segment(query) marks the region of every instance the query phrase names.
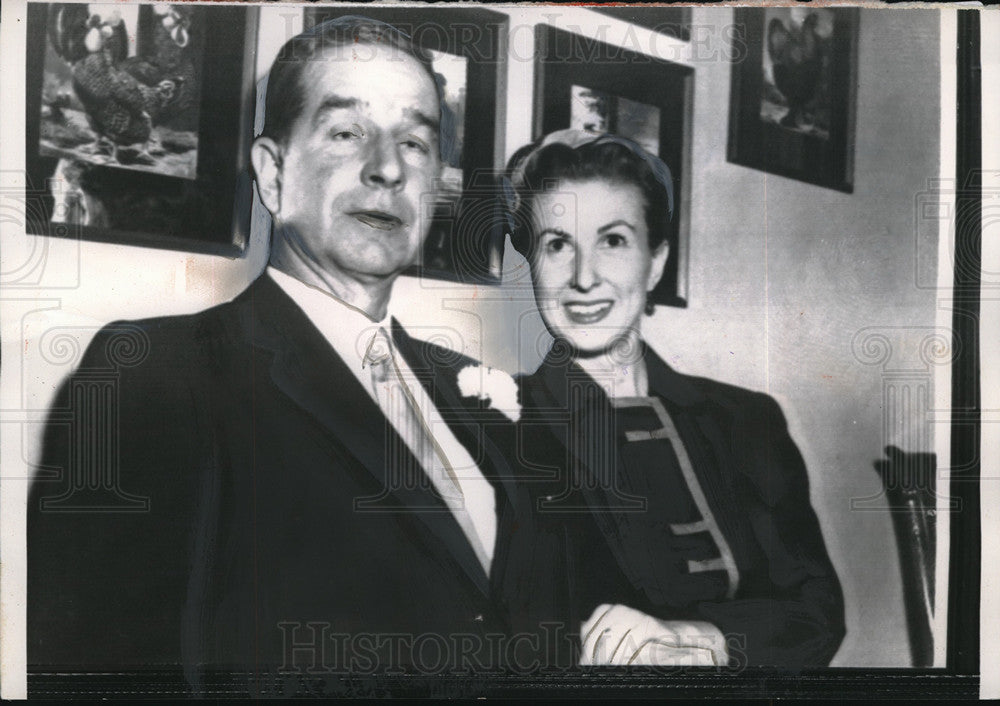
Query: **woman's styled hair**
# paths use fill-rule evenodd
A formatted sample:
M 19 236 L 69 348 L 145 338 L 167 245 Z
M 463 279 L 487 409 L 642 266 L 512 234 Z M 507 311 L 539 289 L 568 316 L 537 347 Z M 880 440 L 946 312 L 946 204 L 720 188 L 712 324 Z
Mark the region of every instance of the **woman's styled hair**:
M 667 240 L 673 209 L 673 187 L 669 169 L 659 158 L 649 154 L 634 142 L 612 135 L 594 135 L 575 130 L 566 130 L 548 135 L 540 141 L 524 147 L 515 153 L 508 164 L 507 175 L 510 182 L 508 201 L 511 219 L 512 245 L 530 261 L 535 244 L 531 212 L 533 199 L 539 194 L 559 188 L 559 184 L 566 181 L 585 181 L 600 180 L 637 187 L 644 198 L 650 250 L 654 250 Z

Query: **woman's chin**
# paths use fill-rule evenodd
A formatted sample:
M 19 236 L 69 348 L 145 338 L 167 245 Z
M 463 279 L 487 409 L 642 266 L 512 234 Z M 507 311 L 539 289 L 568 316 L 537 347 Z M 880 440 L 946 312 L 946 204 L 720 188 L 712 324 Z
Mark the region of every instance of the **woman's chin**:
M 598 359 L 605 358 L 611 365 L 620 365 L 632 363 L 637 356 L 641 356 L 641 335 L 638 328 L 618 328 L 590 326 L 561 326 L 556 329 L 549 328 L 555 334 L 555 338 L 569 347 L 574 358 L 592 359 L 596 364 Z
M 569 343 L 577 356 L 584 357 L 593 357 L 605 354 L 610 354 L 615 348 L 617 343 L 620 339 L 620 333 L 604 331 L 588 331 L 586 327 L 574 327 L 562 332 L 562 338 Z

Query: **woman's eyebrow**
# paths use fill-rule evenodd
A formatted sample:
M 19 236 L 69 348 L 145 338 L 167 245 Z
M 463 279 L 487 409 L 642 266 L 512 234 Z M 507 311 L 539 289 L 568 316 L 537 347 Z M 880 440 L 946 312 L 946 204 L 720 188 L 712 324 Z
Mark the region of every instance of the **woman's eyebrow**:
M 572 239 L 571 234 L 563 230 L 556 227 L 551 227 L 543 230 L 539 233 L 539 236 L 543 236 L 549 234 L 551 234 L 568 239 Z
M 634 231 L 636 230 L 635 226 L 627 221 L 622 219 L 618 219 L 607 224 L 603 226 L 598 229 L 598 233 L 603 233 L 603 232 L 620 226 L 624 226 Z

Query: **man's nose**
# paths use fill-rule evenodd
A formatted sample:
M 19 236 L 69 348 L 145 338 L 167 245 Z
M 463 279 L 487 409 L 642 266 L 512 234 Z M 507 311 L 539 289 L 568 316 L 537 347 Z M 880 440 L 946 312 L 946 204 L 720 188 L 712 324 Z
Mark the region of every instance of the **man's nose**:
M 374 141 L 362 172 L 362 181 L 369 186 L 393 189 L 401 188 L 405 180 L 403 163 L 395 140 L 390 136 L 384 136 Z
M 576 289 L 584 292 L 589 291 L 600 282 L 600 277 L 593 254 L 582 248 L 577 248 L 574 258 L 573 285 Z

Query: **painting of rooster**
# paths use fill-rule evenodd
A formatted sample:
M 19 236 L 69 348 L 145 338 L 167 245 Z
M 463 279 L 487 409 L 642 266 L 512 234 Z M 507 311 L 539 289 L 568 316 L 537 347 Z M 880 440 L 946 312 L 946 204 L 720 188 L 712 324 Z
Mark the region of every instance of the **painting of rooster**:
M 810 134 L 825 139 L 829 137 L 830 116 L 831 38 L 833 31 L 833 16 L 831 10 L 803 8 L 768 8 L 765 19 L 765 50 L 763 54 L 763 79 L 761 102 L 761 118 L 784 128 Z
M 219 205 L 249 202 L 252 186 L 249 176 L 249 147 L 253 139 L 254 71 L 260 10 L 230 3 L 201 4 L 161 1 L 153 3 L 105 0 L 101 2 L 28 2 L 26 23 L 25 172 L 34 200 L 25 228 L 33 234 L 233 255 L 243 252 L 250 216 Z
M 192 179 L 196 178 L 200 81 L 197 57 L 202 42 L 195 8 L 165 4 L 141 6 L 64 3 L 51 6 L 47 23 L 45 68 L 41 120 L 40 150 L 43 155 L 102 165 L 148 171 Z
M 853 193 L 855 123 L 857 111 L 858 30 L 862 19 L 858 8 L 818 6 L 812 3 L 789 7 L 734 8 L 734 19 L 740 52 L 734 52 L 732 63 L 727 161 L 846 193 Z

